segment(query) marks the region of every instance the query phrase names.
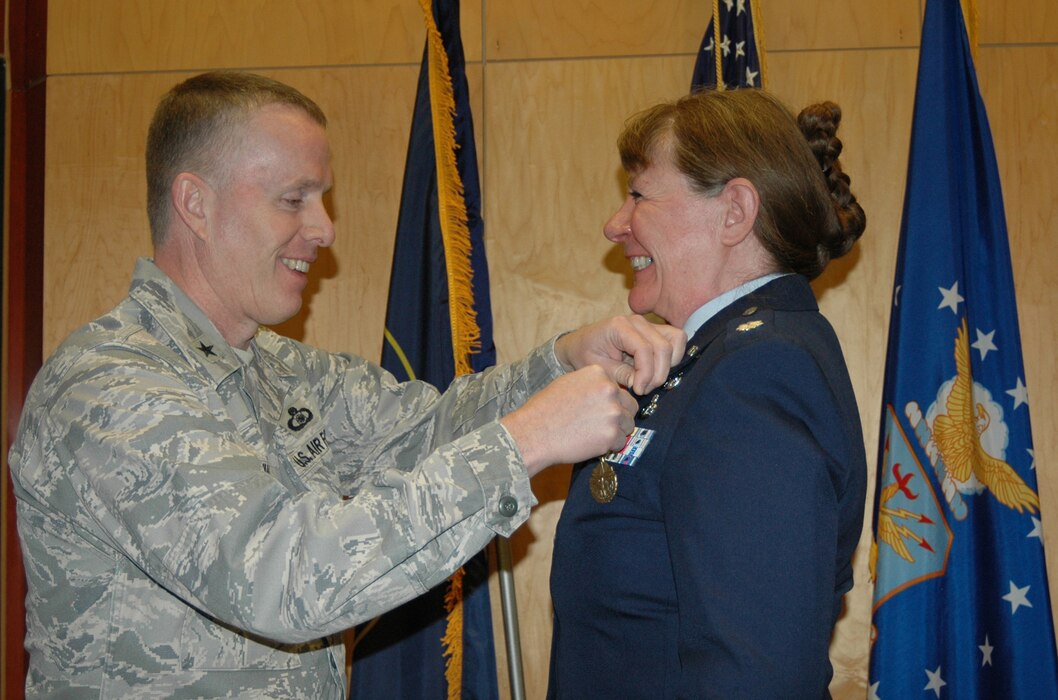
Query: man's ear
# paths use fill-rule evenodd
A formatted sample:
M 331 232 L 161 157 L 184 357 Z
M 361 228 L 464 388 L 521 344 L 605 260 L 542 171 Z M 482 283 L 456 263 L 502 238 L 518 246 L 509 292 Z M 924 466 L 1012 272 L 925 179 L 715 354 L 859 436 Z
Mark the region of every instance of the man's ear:
M 727 207 L 721 238 L 726 245 L 733 246 L 740 243 L 753 231 L 759 210 L 760 202 L 759 194 L 752 182 L 744 178 L 734 178 L 726 183 L 720 195 Z
M 213 192 L 209 184 L 199 176 L 189 172 L 181 172 L 174 179 L 171 186 L 171 197 L 174 210 L 185 225 L 197 238 L 204 240 L 208 237 L 209 227 L 209 205 Z

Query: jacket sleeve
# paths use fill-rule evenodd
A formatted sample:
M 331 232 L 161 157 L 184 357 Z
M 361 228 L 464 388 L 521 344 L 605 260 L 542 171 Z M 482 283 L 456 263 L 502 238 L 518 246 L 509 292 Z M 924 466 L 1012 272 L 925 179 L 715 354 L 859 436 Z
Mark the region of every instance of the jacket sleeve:
M 128 348 L 88 353 L 65 374 L 39 418 L 29 460 L 56 468 L 25 475 L 27 496 L 43 509 L 57 509 L 70 526 L 112 556 L 128 558 L 159 585 L 225 625 L 286 644 L 310 641 L 349 627 L 428 591 L 500 532 L 506 535 L 526 519 L 534 500 L 517 446 L 496 419 L 562 370 L 546 346 L 521 364 L 462 382 L 443 396 L 426 385 L 398 386 L 389 375 L 358 364 L 338 384 L 344 391 L 344 453 L 367 475 L 348 496 L 287 488 L 267 470 L 263 446 L 248 441 L 231 419 L 174 372 L 160 371 L 157 359 Z

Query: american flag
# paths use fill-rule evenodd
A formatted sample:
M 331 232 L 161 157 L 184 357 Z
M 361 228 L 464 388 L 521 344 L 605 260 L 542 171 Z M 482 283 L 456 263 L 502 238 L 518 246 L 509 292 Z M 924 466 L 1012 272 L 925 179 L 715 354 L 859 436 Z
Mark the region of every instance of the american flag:
M 750 0 L 723 0 L 713 6 L 720 17 L 713 16 L 704 35 L 697 57 L 690 91 L 706 88 L 724 89 L 742 87 L 765 87 L 766 71 L 763 43 L 760 32 L 759 12 L 755 15 Z M 719 79 L 717 68 L 718 62 L 721 70 L 722 80 Z

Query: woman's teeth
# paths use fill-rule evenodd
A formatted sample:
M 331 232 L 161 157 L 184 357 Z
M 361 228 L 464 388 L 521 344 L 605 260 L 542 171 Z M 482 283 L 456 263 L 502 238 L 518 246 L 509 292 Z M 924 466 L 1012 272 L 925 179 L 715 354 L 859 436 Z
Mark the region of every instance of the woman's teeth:
M 284 258 L 281 258 L 281 262 L 287 267 L 292 270 L 304 273 L 308 273 L 309 265 L 308 261 Z
M 653 263 L 653 258 L 649 256 L 635 256 L 630 259 L 632 268 L 636 271 L 641 271 Z

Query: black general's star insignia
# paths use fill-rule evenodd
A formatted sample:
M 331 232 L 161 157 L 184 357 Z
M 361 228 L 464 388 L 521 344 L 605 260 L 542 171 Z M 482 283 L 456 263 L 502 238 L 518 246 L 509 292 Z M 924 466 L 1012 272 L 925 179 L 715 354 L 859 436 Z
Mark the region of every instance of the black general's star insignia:
M 198 349 L 207 357 L 216 356 L 216 354 L 213 350 L 214 345 L 207 345 L 201 340 Z

